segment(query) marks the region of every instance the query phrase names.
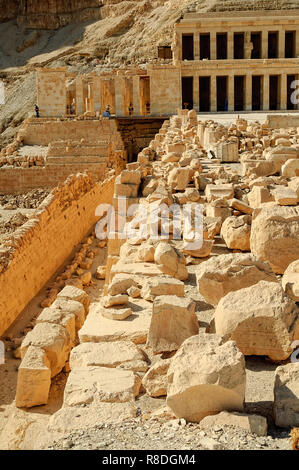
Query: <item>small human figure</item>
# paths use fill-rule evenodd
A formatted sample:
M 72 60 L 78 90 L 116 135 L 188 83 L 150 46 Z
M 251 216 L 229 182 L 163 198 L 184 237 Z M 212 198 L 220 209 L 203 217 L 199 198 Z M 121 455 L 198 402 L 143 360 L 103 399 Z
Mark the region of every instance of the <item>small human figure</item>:
M 107 105 L 106 109 L 103 114 L 104 117 L 110 117 L 111 115 L 110 109 L 110 105 Z
M 224 110 L 227 111 L 228 111 L 228 100 L 226 97 L 225 101 Z
M 189 103 L 188 102 L 184 102 L 184 109 L 188 109 Z
M 129 116 L 132 116 L 134 112 L 134 108 L 132 103 L 130 103 L 128 110 L 129 108 Z
M 39 118 L 39 108 L 37 104 L 35 106 L 35 117 L 38 118 Z
M 147 115 L 151 113 L 150 112 L 151 107 L 149 102 L 146 102 L 146 106 L 145 104 L 146 109 L 146 113 Z

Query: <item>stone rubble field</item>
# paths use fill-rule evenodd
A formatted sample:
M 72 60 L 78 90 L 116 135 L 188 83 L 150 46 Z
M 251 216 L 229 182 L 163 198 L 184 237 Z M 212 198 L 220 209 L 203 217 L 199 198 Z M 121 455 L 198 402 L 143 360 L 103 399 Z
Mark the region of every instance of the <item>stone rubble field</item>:
M 153 141 L 116 178 L 113 203 L 116 213 L 115 238 L 107 240 L 107 262 L 94 266 L 98 251 L 106 249 L 106 241 L 98 241 L 94 233 L 86 238 L 70 263 L 56 279 L 41 305 L 44 309 L 34 321 L 28 334 L 15 342 L 15 355 L 22 359 L 18 374 L 16 407 L 35 410 L 37 405 L 46 406 L 51 395 L 51 382 L 63 372 L 67 374 L 62 406 L 45 421 L 47 438 L 44 448 L 72 449 L 290 449 L 299 447 L 299 364 L 296 360 L 294 342 L 299 340 L 299 128 L 272 130 L 267 124 L 251 123 L 239 118 L 229 128 L 211 121 L 200 122 L 193 110 L 167 120 Z M 119 235 L 124 224 L 129 227 L 135 212 L 129 216 L 118 206 L 118 198 L 126 196 L 127 208 L 138 203 L 138 220 L 133 228 L 154 229 L 149 213 L 156 210 L 159 233 L 168 223 L 170 232 L 161 239 L 153 239 L 148 231 L 123 239 Z M 191 216 L 191 230 L 177 234 L 177 221 L 185 204 L 203 208 L 203 243 L 194 247 L 191 234 L 198 230 L 195 216 Z M 164 211 L 175 203 L 179 209 L 169 220 Z

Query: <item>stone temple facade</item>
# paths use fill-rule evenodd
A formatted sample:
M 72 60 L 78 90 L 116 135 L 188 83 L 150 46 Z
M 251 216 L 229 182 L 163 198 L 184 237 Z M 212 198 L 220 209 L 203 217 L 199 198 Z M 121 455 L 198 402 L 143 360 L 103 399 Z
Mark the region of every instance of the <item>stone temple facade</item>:
M 66 69 L 43 69 L 38 72 L 38 102 L 41 117 L 50 116 L 81 115 L 85 113 L 92 115 L 102 115 L 108 104 L 113 115 L 120 116 L 160 116 L 176 114 L 178 108 L 194 109 L 198 112 L 236 111 L 297 110 L 298 106 L 292 98 L 296 92 L 296 81 L 299 77 L 299 10 L 290 11 L 257 11 L 214 13 L 198 14 L 188 13 L 175 26 L 172 42 L 172 60 L 158 60 L 143 68 L 119 69 L 109 73 L 93 74 L 81 76 L 67 73 Z M 169 48 L 165 57 L 169 57 Z

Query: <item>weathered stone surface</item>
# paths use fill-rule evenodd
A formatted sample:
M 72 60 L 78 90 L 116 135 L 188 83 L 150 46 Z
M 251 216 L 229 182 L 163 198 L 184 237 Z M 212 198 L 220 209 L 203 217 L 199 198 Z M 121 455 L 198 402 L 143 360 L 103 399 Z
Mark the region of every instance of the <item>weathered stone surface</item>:
M 208 202 L 221 198 L 222 199 L 228 200 L 233 198 L 234 196 L 234 188 L 232 184 L 220 184 L 216 185 L 212 184 L 208 184 L 206 187 L 205 192 Z
M 75 315 L 76 323 L 76 329 L 80 329 L 83 324 L 85 319 L 85 309 L 82 303 L 77 301 L 69 300 L 65 300 L 61 298 L 57 298 L 53 303 L 50 308 L 59 309 L 65 313 L 71 314 Z
M 186 261 L 183 255 L 176 250 L 173 246 L 165 242 L 160 242 L 156 248 L 154 258 L 155 262 L 158 266 L 159 270 L 165 274 L 172 276 L 180 280 L 184 280 L 188 279 L 188 272 L 186 266 Z
M 83 342 L 105 342 L 123 340 L 129 340 L 137 344 L 141 344 L 146 342 L 148 332 L 151 320 L 151 310 L 147 310 L 140 312 L 134 312 L 134 314 L 127 319 L 119 322 L 105 318 L 97 311 L 89 313 L 84 325 L 78 333 L 81 344 Z
M 283 274 L 289 264 L 299 258 L 299 207 L 275 207 L 275 206 L 255 211 L 253 217 L 252 223 L 250 244 L 252 253 L 257 257 L 262 260 L 269 262 L 274 272 L 279 274 Z
M 254 186 L 248 195 L 247 195 L 249 203 L 251 208 L 255 209 L 261 207 L 262 204 L 265 203 L 269 202 L 274 201 L 274 197 L 270 193 L 269 189 L 267 187 L 259 186 Z
M 84 291 L 75 287 L 71 286 L 66 286 L 57 296 L 58 299 L 69 300 L 80 302 L 84 307 L 86 315 L 88 312 L 90 303 L 90 299 L 87 293 Z
M 195 314 L 195 303 L 191 300 L 186 299 L 175 296 L 160 296 L 155 299 L 153 305 L 153 311 L 147 344 L 152 348 L 155 353 L 177 350 L 182 343 L 189 337 L 198 333 L 199 329 L 197 318 Z
M 114 306 L 123 305 L 127 304 L 129 300 L 128 295 L 124 294 L 119 294 L 117 295 L 109 295 L 104 297 L 103 300 L 103 306 L 106 308 L 112 307 Z
M 211 240 L 213 240 L 217 234 L 219 234 L 221 229 L 222 221 L 221 217 L 211 217 L 205 216 L 207 217 L 203 217 L 203 235 L 204 239 Z
M 70 337 L 72 347 L 75 343 L 76 333 L 76 319 L 74 314 L 65 312 L 61 310 L 50 307 L 51 308 L 45 308 L 41 313 L 37 319 L 35 323 L 51 323 L 60 325 L 64 327 L 69 335 Z
M 251 433 L 253 433 L 259 436 L 267 436 L 267 420 L 265 417 L 257 415 L 252 415 L 235 412 L 230 412 L 224 411 L 216 415 L 210 416 L 205 417 L 200 423 L 200 427 L 204 429 L 210 429 L 214 427 L 231 426 L 238 428 L 241 428 Z
M 184 284 L 182 281 L 173 278 L 169 276 L 159 276 L 152 278 L 148 278 L 144 283 L 141 292 L 141 297 L 149 301 L 153 301 L 157 296 L 166 295 L 175 295 L 179 297 L 184 297 Z
M 221 255 L 212 258 L 202 263 L 198 268 L 196 274 L 198 290 L 204 297 L 207 302 L 216 305 L 223 296 L 230 292 L 255 284 L 261 280 L 277 282 L 276 278 L 270 267 L 267 263 L 260 261 L 251 254 L 233 254 Z
M 282 286 L 284 290 L 289 296 L 291 298 L 297 302 L 299 302 L 299 259 L 290 264 L 287 268 L 282 278 Z
M 106 266 L 99 266 L 96 271 L 95 276 L 95 278 L 100 280 L 104 280 L 106 276 Z
M 276 203 L 283 206 L 286 205 L 296 205 L 298 201 L 298 197 L 295 191 L 294 192 L 291 188 L 284 186 L 276 186 L 272 192 L 273 195 Z
M 291 344 L 295 339 L 299 339 L 299 310 L 294 301 L 289 298 L 278 283 L 260 281 L 259 283 L 244 289 L 229 293 L 221 299 L 216 308 L 214 319 L 216 332 L 227 340 L 231 340 L 235 341 L 241 351 L 246 355 L 264 355 L 268 356 L 273 360 L 283 360 L 288 358 L 292 352 Z
M 182 418 L 192 422 L 199 422 L 207 416 L 216 414 L 224 410 L 231 411 L 242 411 L 245 393 L 245 362 L 243 354 L 239 351 L 235 343 L 231 341 L 224 343 L 223 339 L 216 335 L 202 333 L 186 340 L 172 359 L 168 374 L 167 404 L 178 418 Z
M 53 377 L 61 371 L 67 361 L 70 349 L 70 338 L 65 328 L 60 325 L 45 323 L 40 323 L 35 326 L 33 330 L 27 334 L 21 345 L 21 357 L 23 359 L 29 347 L 34 346 L 44 350 L 49 361 L 51 370 L 51 377 Z
M 126 294 L 127 290 L 131 287 L 133 286 L 138 287 L 138 285 L 133 276 L 124 274 L 116 274 L 108 287 L 108 294 L 115 296 L 116 295 Z
M 190 170 L 187 166 L 186 168 L 175 168 L 169 173 L 168 182 L 169 186 L 174 190 L 180 191 L 181 190 L 185 190 L 189 182 L 190 178 Z
M 225 242 L 228 248 L 232 249 L 236 249 L 244 251 L 250 251 L 250 244 L 251 222 L 251 216 L 247 215 L 236 217 L 235 216 L 229 217 L 224 221 L 221 230 L 221 235 Z
M 65 433 L 63 434 L 71 433 L 77 430 L 85 430 L 100 424 L 118 423 L 137 416 L 137 409 L 135 403 L 131 401 L 127 402 L 121 403 L 112 403 L 102 402 L 92 407 L 92 412 L 90 407 L 64 407 L 59 410 L 53 415 L 51 417 L 49 421 L 48 428 L 51 431 Z
M 44 350 L 40 348 L 32 346 L 29 346 L 18 370 L 18 377 L 16 397 L 16 407 L 25 407 L 29 408 L 35 406 L 47 404 L 51 381 L 51 374 L 50 363 Z
M 233 199 L 229 201 L 230 206 L 236 210 L 246 214 L 251 215 L 253 211 L 253 209 L 242 201 L 238 200 L 240 199 L 233 198 Z
M 119 307 L 121 308 L 114 307 L 116 308 L 104 308 L 101 312 L 102 316 L 107 319 L 120 321 L 125 320 L 132 315 L 132 309 L 128 307 L 129 308 L 125 308 Z
M 297 362 L 281 366 L 276 369 L 274 389 L 274 413 L 276 425 L 282 427 L 299 427 L 299 363 Z
M 148 370 L 148 365 L 141 350 L 133 343 L 129 341 L 114 341 L 116 342 L 98 343 L 83 343 L 79 345 L 71 351 L 69 362 L 71 370 L 89 366 L 95 366 L 116 368 L 116 367 L 137 372 L 144 372 Z
M 153 397 L 166 396 L 167 392 L 167 373 L 172 359 L 161 359 L 152 366 L 147 372 L 144 376 L 142 380 L 142 384 L 148 394 Z
M 205 240 L 205 239 L 201 242 L 192 242 L 184 241 L 183 250 L 184 254 L 197 258 L 204 258 L 209 257 L 213 248 L 214 242 L 214 240 Z
M 283 164 L 281 168 L 281 172 L 282 176 L 289 177 L 289 178 L 299 176 L 299 159 L 297 158 L 295 159 L 290 159 Z
M 76 368 L 70 372 L 64 392 L 64 406 L 80 406 L 84 404 L 91 405 L 97 405 L 102 402 L 116 402 L 120 403 L 122 402 L 133 401 L 138 394 L 141 383 L 141 379 L 131 371 L 122 370 L 114 368 L 102 367 L 83 367 L 81 368 Z

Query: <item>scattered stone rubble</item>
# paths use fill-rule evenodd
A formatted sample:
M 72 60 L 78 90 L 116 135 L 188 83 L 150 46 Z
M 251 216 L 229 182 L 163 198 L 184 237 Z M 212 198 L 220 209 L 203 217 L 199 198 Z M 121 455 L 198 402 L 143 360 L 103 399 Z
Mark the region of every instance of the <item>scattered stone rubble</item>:
M 46 403 L 51 379 L 69 362 L 70 370 L 62 408 L 51 417 L 48 428 L 72 435 L 70 447 L 78 448 L 78 436 L 101 423 L 121 422 L 138 416 L 137 400 L 139 396 L 166 397 L 164 417 L 170 414 L 174 423 L 200 423 L 202 441 L 191 448 L 234 448 L 234 444 L 215 440 L 205 428 L 236 427 L 240 442 L 237 448 L 258 448 L 239 436 L 255 434 L 267 442 L 267 423 L 265 417 L 247 413 L 244 408 L 246 380 L 245 355 L 267 356 L 277 363 L 273 419 L 278 427 L 287 428 L 299 426 L 298 364 L 290 361 L 294 342 L 299 340 L 298 280 L 299 238 L 299 176 L 296 164 L 287 164 L 299 160 L 299 129 L 271 130 L 267 124 L 249 123 L 240 118 L 227 129 L 211 121 L 198 122 L 195 111 L 185 111 L 165 122 L 153 141 L 116 179 L 113 203 L 116 217 L 115 238 L 108 240 L 108 257 L 106 266 L 99 266 L 95 275 L 97 279 L 105 279 L 104 298 L 88 315 L 88 300 L 78 288 L 91 281 L 91 275 L 83 282 L 83 270 L 89 270 L 93 259 L 93 237 L 87 238 L 69 266 L 57 278 L 35 326 L 21 344 L 22 363 L 19 370 L 16 405 L 28 407 Z M 197 320 L 202 308 L 185 294 L 184 284 L 189 279 L 191 266 L 195 269 L 198 292 L 208 308 L 215 309 L 212 321 L 205 326 Z M 193 241 L 192 234 L 201 234 L 193 213 L 187 232 L 178 222 L 188 202 L 193 209 L 201 207 L 203 218 L 203 243 Z M 132 209 L 129 215 L 118 204 L 118 197 L 126 197 L 125 206 Z M 179 204 L 169 219 L 167 212 L 173 203 Z M 124 224 L 128 230 L 126 239 L 120 236 Z M 236 168 L 239 159 L 242 165 L 242 176 Z M 156 229 L 162 240 L 151 236 Z M 155 214 L 156 225 L 148 213 Z M 113 448 L 109 442 L 102 447 Z M 229 167 L 222 162 L 233 162 Z

